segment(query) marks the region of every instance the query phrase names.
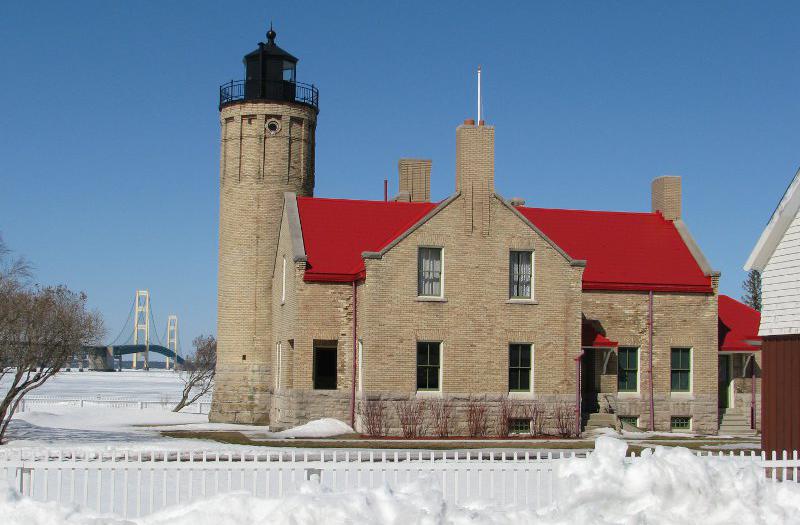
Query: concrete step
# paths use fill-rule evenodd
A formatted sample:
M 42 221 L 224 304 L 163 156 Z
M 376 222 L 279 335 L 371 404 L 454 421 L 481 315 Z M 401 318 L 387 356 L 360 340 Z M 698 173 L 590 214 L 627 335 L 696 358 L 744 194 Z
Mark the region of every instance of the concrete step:
M 616 428 L 617 424 L 617 420 L 616 415 L 607 413 L 591 413 L 589 416 L 584 427 L 585 430 L 591 430 L 601 428 Z

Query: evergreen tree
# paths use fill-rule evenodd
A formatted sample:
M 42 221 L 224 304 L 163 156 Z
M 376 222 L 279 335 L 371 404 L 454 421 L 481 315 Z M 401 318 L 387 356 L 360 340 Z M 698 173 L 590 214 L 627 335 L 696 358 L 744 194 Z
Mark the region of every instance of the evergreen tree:
M 742 297 L 742 301 L 757 311 L 761 311 L 762 306 L 761 293 L 761 274 L 756 270 L 751 270 L 748 274 L 747 278 L 742 283 L 744 294 Z

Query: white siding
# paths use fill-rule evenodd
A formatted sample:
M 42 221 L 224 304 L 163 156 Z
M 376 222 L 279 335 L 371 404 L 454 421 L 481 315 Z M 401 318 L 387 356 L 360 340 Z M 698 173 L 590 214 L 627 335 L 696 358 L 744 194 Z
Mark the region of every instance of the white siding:
M 762 274 L 762 314 L 759 335 L 800 334 L 800 214 L 797 214 L 791 223 L 769 260 Z

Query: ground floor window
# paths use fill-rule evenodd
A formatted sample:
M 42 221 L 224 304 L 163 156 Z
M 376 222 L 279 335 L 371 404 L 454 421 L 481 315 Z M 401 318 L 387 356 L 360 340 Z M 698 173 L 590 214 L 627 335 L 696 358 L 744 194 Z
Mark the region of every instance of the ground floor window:
M 441 353 L 441 342 L 417 342 L 417 390 L 427 391 L 435 391 L 440 389 Z
M 671 416 L 671 430 L 691 430 L 691 417 L 687 416 Z
M 327 343 L 315 342 L 313 353 L 313 381 L 314 389 L 323 390 L 333 390 L 337 389 L 337 349 L 335 344 Z
M 621 425 L 628 425 L 638 427 L 639 417 L 637 416 L 618 416 L 618 419 Z
M 691 348 L 671 348 L 671 390 L 674 392 L 689 392 L 691 388 Z
M 529 434 L 531 431 L 531 421 L 528 419 L 511 419 L 509 422 L 509 432 L 512 434 Z
M 531 344 L 509 344 L 509 392 L 529 392 L 531 389 L 530 385 L 531 373 Z
M 632 347 L 620 347 L 618 350 L 618 392 L 636 392 L 638 389 L 638 348 Z

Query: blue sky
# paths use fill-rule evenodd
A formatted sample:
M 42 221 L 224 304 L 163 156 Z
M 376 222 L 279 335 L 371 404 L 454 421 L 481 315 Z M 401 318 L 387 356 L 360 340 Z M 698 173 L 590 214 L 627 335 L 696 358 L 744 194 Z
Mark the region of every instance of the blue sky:
M 454 191 L 455 126 L 475 114 L 474 69 L 483 64 L 485 118 L 496 127 L 496 186 L 501 195 L 525 197 L 530 206 L 648 211 L 650 179 L 663 174 L 683 175 L 685 219 L 712 264 L 722 271 L 722 291 L 739 298 L 745 258 L 800 163 L 800 47 L 796 43 L 800 4 L 772 2 L 550 2 L 546 3 L 432 2 L 97 2 L 4 2 L 0 8 L 3 122 L 0 144 L 0 231 L 8 244 L 35 264 L 37 280 L 87 291 L 91 304 L 104 314 L 111 338 L 123 327 L 136 288 L 150 288 L 159 332 L 163 332 L 168 312 L 180 315 L 184 348 L 195 334 L 215 332 L 219 142 L 217 103 L 219 83 L 243 77 L 241 56 L 255 48 L 273 19 L 279 44 L 299 58 L 298 79 L 319 86 L 321 107 L 317 135 L 317 196 L 380 199 L 384 177 L 396 190 L 396 160 L 402 156 L 433 158 L 432 195 L 437 200 Z

